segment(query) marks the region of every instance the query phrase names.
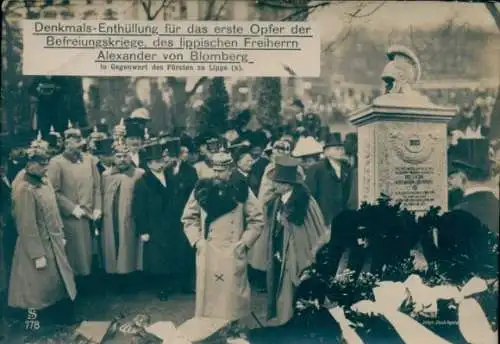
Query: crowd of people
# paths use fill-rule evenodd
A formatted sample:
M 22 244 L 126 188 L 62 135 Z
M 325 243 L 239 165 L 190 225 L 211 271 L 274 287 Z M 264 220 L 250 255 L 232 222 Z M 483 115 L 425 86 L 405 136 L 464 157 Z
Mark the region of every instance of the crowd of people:
M 75 298 L 98 290 L 106 293 L 131 292 L 152 287 L 161 301 L 176 293 L 196 293 L 196 317 L 222 318 L 233 322 L 235 332 L 241 332 L 240 320 L 251 313 L 251 289 L 268 292 L 268 324 L 282 326 L 293 318 L 295 293 L 303 271 L 314 260 L 315 252 L 330 240 L 331 226 L 337 216 L 345 210 L 357 208 L 357 133 L 341 135 L 322 125 L 318 115 L 304 112 L 303 104 L 296 100 L 293 121 L 272 130 L 247 130 L 248 110 L 230 123 L 225 133 L 204 132 L 193 138 L 185 134 L 176 137 L 151 128 L 148 110 L 139 107 L 112 129 L 103 122 L 86 131 L 70 124 L 61 134 L 52 129 L 46 134 L 31 132 L 20 135 L 3 144 L 2 165 L 2 250 L 3 290 L 7 290 L 3 305 L 22 312 L 34 309 L 40 312 L 42 321 L 70 324 L 76 322 L 73 306 Z M 488 140 L 459 138 L 457 144 L 450 144 L 450 193 L 454 205 L 482 221 L 494 232 L 498 233 L 498 194 L 486 187 L 493 176 Z

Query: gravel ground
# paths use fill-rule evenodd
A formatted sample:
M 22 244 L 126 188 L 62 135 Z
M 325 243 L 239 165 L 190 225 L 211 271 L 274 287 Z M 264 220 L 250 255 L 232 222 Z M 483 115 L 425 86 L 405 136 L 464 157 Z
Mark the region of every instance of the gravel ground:
M 98 321 L 110 321 L 116 316 L 123 314 L 128 320 L 138 314 L 148 314 L 151 318 L 153 323 L 159 321 L 171 321 L 178 326 L 193 316 L 195 305 L 195 295 L 173 295 L 168 301 L 160 301 L 153 292 L 142 292 L 137 294 L 128 295 L 92 296 L 83 296 L 76 300 L 76 309 L 77 315 L 81 320 Z M 38 330 L 24 330 L 24 324 L 19 321 L 10 321 L 8 335 L 2 343 L 15 344 L 65 344 L 69 343 L 74 330 L 77 326 L 70 327 L 56 326 L 43 326 Z M 265 316 L 265 302 L 266 295 L 262 293 L 253 293 L 252 298 L 254 315 L 263 323 Z M 252 316 L 243 321 L 250 329 L 259 326 Z M 114 339 L 113 344 L 128 344 L 127 339 L 117 343 Z

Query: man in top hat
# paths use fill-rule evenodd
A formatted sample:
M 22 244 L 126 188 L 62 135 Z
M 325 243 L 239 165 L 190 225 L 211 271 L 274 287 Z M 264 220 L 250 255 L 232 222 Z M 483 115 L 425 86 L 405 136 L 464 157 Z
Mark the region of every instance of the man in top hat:
M 261 183 L 259 191 L 259 199 L 261 206 L 266 207 L 268 203 L 272 201 L 276 196 L 275 184 L 269 176 L 271 171 L 275 169 L 277 159 L 283 156 L 290 156 L 292 148 L 292 143 L 287 140 L 278 140 L 273 145 L 271 158 L 271 162 L 266 167 Z M 269 225 L 266 221 L 263 233 L 257 240 L 257 241 L 249 253 L 250 258 L 249 263 L 253 269 L 261 271 L 267 271 L 268 265 L 268 255 Z M 300 174 L 304 177 L 304 170 L 299 165 L 298 169 Z
M 249 174 L 249 183 L 252 190 L 257 197 L 259 196 L 258 194 L 261 183 L 262 177 L 264 173 L 266 167 L 270 162 L 270 153 L 272 149 L 269 143 L 269 140 L 264 131 L 255 131 L 251 137 L 251 154 L 254 160 L 251 170 Z
M 251 191 L 247 188 L 232 183 L 230 178 L 234 164 L 232 157 L 227 152 L 215 153 L 212 160 L 215 178 L 199 180 L 186 205 L 182 219 L 184 230 L 192 246 L 196 248 L 196 306 L 195 317 L 209 317 L 237 321 L 249 315 L 251 311 L 250 296 L 250 288 L 247 276 L 247 252 L 261 234 L 263 226 L 263 216 L 260 205 Z
M 99 220 L 102 215 L 102 198 L 100 176 L 96 166 L 96 159 L 90 155 L 82 152 L 82 138 L 80 130 L 71 126 L 64 133 L 64 152 L 51 159 L 47 174 L 53 186 L 64 226 L 64 230 L 68 241 L 66 247 L 68 258 L 75 275 L 81 280 L 76 282 L 85 290 L 90 290 L 92 281 L 87 277 L 91 274 L 92 260 L 92 237 L 94 222 Z
M 134 190 L 136 183 L 144 174 L 144 170 L 135 167 L 130 158 L 130 151 L 123 141 L 117 141 L 114 146 L 114 162 L 113 167 L 102 175 L 103 200 L 103 227 L 101 236 L 103 252 L 104 268 L 105 272 L 112 275 L 114 284 L 119 290 L 134 287 L 131 279 L 138 268 L 138 260 L 137 251 L 139 244 L 132 209 Z
M 489 228 L 491 232 L 499 234 L 499 198 L 496 196 L 498 191 L 492 188 L 499 186 L 492 183 L 492 162 L 488 156 L 489 143 L 487 139 L 459 139 L 456 150 L 462 153 L 458 153 L 462 156 L 451 161 L 458 169 L 464 172 L 465 175 L 463 199 L 451 210 L 455 211 L 468 213 Z
M 310 167 L 307 171 L 305 181 L 312 195 L 318 203 L 324 215 L 326 224 L 330 225 L 334 217 L 347 208 L 347 206 L 351 192 L 351 186 L 352 170 L 345 158 L 345 150 L 340 133 L 331 133 L 327 138 L 323 150 L 325 158 Z
M 283 325 L 293 318 L 295 305 L 295 291 L 300 283 L 302 273 L 314 259 L 317 250 L 329 241 L 329 230 L 325 223 L 320 208 L 303 183 L 299 168 L 298 160 L 287 156 L 280 156 L 275 161 L 276 167 L 268 173 L 268 177 L 275 183 L 275 198 L 267 204 L 264 212 L 270 233 L 267 244 L 268 252 L 272 253 L 269 258 L 267 272 L 268 308 L 267 318 L 271 326 Z
M 73 272 L 65 252 L 65 248 L 67 237 L 63 230 L 64 223 L 61 217 L 54 189 L 46 176 L 49 157 L 46 150 L 49 145 L 39 137 L 27 151 L 28 161 L 25 168 L 17 176 L 13 183 L 13 190 L 12 194 L 13 210 L 18 236 L 13 258 L 8 301 L 10 307 L 27 310 L 32 309 L 41 313 L 39 317 L 44 325 L 44 321 L 53 321 L 65 324 L 71 324 L 74 320 L 72 302 L 76 296 L 76 290 Z
M 166 174 L 173 193 L 172 197 L 174 201 L 170 210 L 169 215 L 171 222 L 171 232 L 176 238 L 176 247 L 174 251 L 177 257 L 183 257 L 176 260 L 179 268 L 179 274 L 177 274 L 177 288 L 179 292 L 190 293 L 195 289 L 195 256 L 193 250 L 184 234 L 181 219 L 184 208 L 198 180 L 198 177 L 195 168 L 181 159 L 182 148 L 180 139 L 176 137 L 172 137 L 166 141 L 165 146 L 164 159 L 166 163 Z
M 101 176 L 106 171 L 112 168 L 114 160 L 113 154 L 113 150 L 114 140 L 111 138 L 104 138 L 93 141 L 92 143 L 90 152 L 98 159 L 96 165 L 98 171 Z
M 145 129 L 140 122 L 133 118 L 129 118 L 125 120 L 125 129 L 126 127 L 125 136 L 125 144 L 130 151 L 131 161 L 135 167 L 145 168 L 145 164 L 144 161 L 141 161 L 140 154 L 144 139 Z

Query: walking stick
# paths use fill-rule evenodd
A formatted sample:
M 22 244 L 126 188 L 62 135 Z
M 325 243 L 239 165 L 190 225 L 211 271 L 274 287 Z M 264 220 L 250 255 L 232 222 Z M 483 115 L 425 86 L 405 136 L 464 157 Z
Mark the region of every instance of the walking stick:
M 260 328 L 264 328 L 265 327 L 260 321 L 253 311 L 251 311 L 251 314 L 254 319 L 260 327 Z

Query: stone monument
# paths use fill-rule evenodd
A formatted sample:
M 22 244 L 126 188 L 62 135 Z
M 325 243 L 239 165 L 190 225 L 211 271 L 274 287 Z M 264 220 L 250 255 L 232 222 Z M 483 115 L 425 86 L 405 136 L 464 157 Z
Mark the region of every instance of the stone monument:
M 417 213 L 423 213 L 431 206 L 439 206 L 443 211 L 447 211 L 447 122 L 456 114 L 456 108 L 442 107 L 432 104 L 428 98 L 413 89 L 412 85 L 420 80 L 421 73 L 420 62 L 413 52 L 404 46 L 391 46 L 387 52 L 389 60 L 382 73 L 382 79 L 385 83 L 385 94 L 375 99 L 370 106 L 356 111 L 349 116 L 351 121 L 358 129 L 358 182 L 359 202 L 373 203 L 384 194 L 396 201 L 401 201 L 404 207 Z

